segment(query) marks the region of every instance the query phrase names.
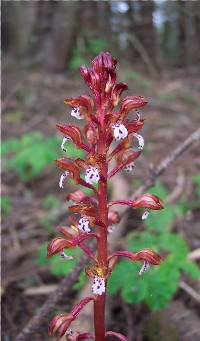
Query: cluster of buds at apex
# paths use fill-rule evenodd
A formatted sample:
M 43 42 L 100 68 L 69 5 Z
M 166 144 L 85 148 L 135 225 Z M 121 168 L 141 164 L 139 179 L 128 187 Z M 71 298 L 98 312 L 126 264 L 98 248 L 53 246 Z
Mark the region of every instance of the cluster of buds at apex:
M 60 339 L 67 331 L 72 321 L 74 321 L 78 315 L 85 306 L 87 304 L 92 300 L 93 300 L 93 297 L 87 297 L 83 299 L 72 309 L 71 313 L 67 314 L 61 314 L 54 316 L 50 323 L 48 331 L 49 335 L 54 334 L 52 333 L 58 332 L 58 339 Z

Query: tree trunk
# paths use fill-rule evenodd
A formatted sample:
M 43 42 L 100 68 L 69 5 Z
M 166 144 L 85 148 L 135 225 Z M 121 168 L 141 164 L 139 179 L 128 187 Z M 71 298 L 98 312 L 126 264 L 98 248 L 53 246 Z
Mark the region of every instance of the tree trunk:
M 156 55 L 156 38 L 153 20 L 154 1 L 151 0 L 147 1 L 142 1 L 140 0 L 140 6 L 141 20 L 140 27 L 138 27 L 139 32 L 142 45 L 143 45 L 147 52 L 150 57 L 154 60 Z
M 3 1 L 2 4 L 2 47 L 6 52 L 11 53 L 18 57 L 22 57 L 26 55 L 29 45 L 30 41 L 30 37 L 34 23 L 36 14 L 36 2 L 31 2 L 10 1 L 12 2 Z
M 50 70 L 58 72 L 64 70 L 69 62 L 71 57 L 73 48 L 76 31 L 77 26 L 79 28 L 77 20 L 77 10 L 80 3 L 79 1 L 59 1 L 54 4 L 55 5 L 55 13 L 53 18 L 52 27 L 51 44 L 49 50 L 50 53 L 47 57 L 47 65 Z
M 187 64 L 187 57 L 186 38 L 186 27 L 187 29 L 186 20 L 186 5 L 184 1 L 179 0 L 177 6 L 178 4 L 178 40 L 177 44 L 178 48 L 178 66 L 183 67 Z

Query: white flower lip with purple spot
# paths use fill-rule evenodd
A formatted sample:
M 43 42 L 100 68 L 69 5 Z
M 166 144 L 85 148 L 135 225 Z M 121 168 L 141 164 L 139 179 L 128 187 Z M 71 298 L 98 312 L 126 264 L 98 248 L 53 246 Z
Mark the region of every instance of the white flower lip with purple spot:
M 64 188 L 63 183 L 65 179 L 70 173 L 69 171 L 65 171 L 61 176 L 59 182 L 59 186 L 60 188 Z
M 90 223 L 89 219 L 86 215 L 82 215 L 82 216 L 79 220 L 78 229 L 82 231 L 83 232 L 87 233 L 91 231 L 91 229 L 89 227 L 89 223 Z
M 142 218 L 142 220 L 146 220 L 149 214 L 149 210 L 147 210 L 143 213 Z
M 138 149 L 142 150 L 144 147 L 144 138 L 140 135 L 136 133 L 132 134 L 137 138 L 139 145 Z
M 75 107 L 71 112 L 71 116 L 73 116 L 80 120 L 83 119 L 84 119 L 84 115 L 80 112 L 80 108 L 79 107 Z
M 101 277 L 95 276 L 94 279 L 92 287 L 92 290 L 93 294 L 99 295 L 103 295 L 101 294 L 105 293 L 106 289 L 105 284 L 105 279 Z
M 118 141 L 127 137 L 128 135 L 128 131 L 124 125 L 122 123 L 118 122 L 116 124 L 112 125 L 114 137 L 115 141 Z
M 65 136 L 62 141 L 61 148 L 65 153 L 67 151 L 65 147 L 66 146 L 64 146 L 66 141 L 70 140 L 70 137 L 66 136 Z
M 99 179 L 100 179 L 99 172 L 97 167 L 88 166 L 88 168 L 86 170 L 85 177 L 85 181 L 90 184 L 97 183 L 98 183 Z
M 132 162 L 128 164 L 124 167 L 125 172 L 126 171 L 129 172 L 133 170 L 135 166 L 135 164 L 136 163 Z
M 147 271 L 150 266 L 149 262 L 145 261 L 144 262 L 142 268 L 140 269 L 138 273 L 140 274 L 138 275 L 141 275 Z
M 109 225 L 107 231 L 110 233 L 112 233 L 116 227 L 113 223 L 112 225 Z
M 64 250 L 61 250 L 63 251 L 59 251 L 61 252 L 59 253 L 62 258 L 68 260 L 72 260 L 73 258 L 73 256 L 69 256 L 65 254 Z

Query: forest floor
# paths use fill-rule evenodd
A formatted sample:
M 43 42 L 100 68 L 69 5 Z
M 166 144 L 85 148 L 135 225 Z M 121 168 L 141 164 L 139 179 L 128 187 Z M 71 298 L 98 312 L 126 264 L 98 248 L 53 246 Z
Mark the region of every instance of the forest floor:
M 53 163 L 44 169 L 39 176 L 31 180 L 22 181 L 14 167 L 10 170 L 5 170 L 3 158 L 2 185 L 2 196 L 8 198 L 10 206 L 3 216 L 2 229 L 2 340 L 7 341 L 13 340 L 46 300 L 52 289 L 51 285 L 58 285 L 61 277 L 51 274 L 48 265 L 38 265 L 38 253 L 42 245 L 52 239 L 56 234 L 56 225 L 66 224 L 66 210 L 57 210 L 50 229 L 40 225 L 41 220 L 46 214 L 43 203 L 46 196 L 50 194 L 64 202 L 67 193 L 60 191 L 57 185 L 59 176 L 59 172 Z M 200 87 L 198 70 L 189 70 L 185 72 L 170 72 L 159 80 L 148 80 L 137 73 L 135 82 L 134 72 L 129 68 L 130 72 L 125 71 L 125 67 L 121 67 L 119 78 L 128 84 L 130 91 L 126 94 L 143 95 L 149 100 L 149 105 L 142 109 L 142 117 L 146 119 L 143 133 L 146 143 L 147 151 L 141 159 L 139 166 L 135 171 L 135 176 L 137 180 L 141 181 L 147 176 L 149 165 L 156 165 L 200 126 L 200 99 L 199 95 Z M 60 75 L 35 71 L 17 69 L 3 72 L 2 77 L 3 86 L 2 93 L 2 135 L 3 141 L 12 138 L 18 138 L 33 131 L 40 131 L 47 137 L 61 136 L 55 128 L 56 122 L 69 122 L 69 109 L 61 102 L 64 98 L 78 95 L 86 92 L 81 78 L 78 74 L 73 77 L 66 74 Z M 190 294 L 179 288 L 168 307 L 161 311 L 152 314 L 144 304 L 134 307 L 123 302 L 118 294 L 111 304 L 111 312 L 108 323 L 110 329 L 118 331 L 130 336 L 130 341 L 172 341 L 176 340 L 185 341 L 196 341 L 200 339 L 200 328 L 199 303 Z M 199 171 L 200 164 L 199 151 L 199 145 L 195 143 L 162 175 L 161 179 L 171 194 L 178 187 L 178 194 L 174 200 L 184 200 L 188 202 L 195 200 L 195 184 L 192 177 Z M 200 207 L 196 207 L 187 211 L 185 215 L 173 223 L 172 230 L 180 234 L 187 242 L 191 251 L 200 248 Z M 31 337 L 32 341 L 48 340 L 47 331 L 49 320 L 45 320 L 36 334 Z M 73 304 L 76 293 L 73 289 L 71 295 L 64 298 L 55 310 L 62 311 Z M 197 292 L 200 288 L 196 281 L 186 278 L 186 282 Z M 181 185 L 176 185 L 180 175 L 183 180 Z M 37 153 L 31 157 L 37 160 Z M 42 292 L 38 294 L 37 288 L 41 288 Z M 131 180 L 128 175 L 127 181 Z

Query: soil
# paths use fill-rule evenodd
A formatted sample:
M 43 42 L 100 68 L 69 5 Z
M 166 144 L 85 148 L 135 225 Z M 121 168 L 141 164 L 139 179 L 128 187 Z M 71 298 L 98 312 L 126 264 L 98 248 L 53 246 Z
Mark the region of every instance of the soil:
M 42 204 L 44 197 L 51 193 L 61 200 L 65 199 L 66 193 L 60 192 L 57 184 L 59 175 L 52 162 L 36 179 L 22 182 L 14 169 L 7 171 L 3 168 L 2 175 L 2 195 L 8 197 L 11 203 L 11 212 L 3 217 L 2 228 L 2 340 L 7 341 L 13 340 L 47 299 L 49 286 L 59 284 L 60 277 L 51 275 L 47 265 L 39 266 L 37 262 L 37 254 L 42 245 L 52 239 L 56 234 L 56 225 L 66 224 L 66 209 L 58 210 L 50 231 L 40 226 L 40 219 L 45 213 Z M 143 131 L 148 151 L 141 157 L 136 173 L 136 178 L 142 180 L 148 173 L 149 165 L 155 165 L 171 152 L 177 145 L 183 141 L 199 126 L 200 120 L 199 114 L 200 102 L 199 93 L 200 87 L 198 70 L 188 70 L 183 72 L 170 72 L 158 80 L 149 80 L 149 86 L 145 86 L 141 80 L 134 83 L 133 79 L 126 78 L 130 90 L 128 94 L 143 95 L 148 99 L 150 104 L 141 111 L 146 123 Z M 46 137 L 60 136 L 55 127 L 56 122 L 67 122 L 69 110 L 62 102 L 64 98 L 78 95 L 85 92 L 85 88 L 79 75 L 45 73 L 40 70 L 23 69 L 20 67 L 3 70 L 2 79 L 3 86 L 2 93 L 2 135 L 3 141 L 12 137 L 19 137 L 34 130 L 42 132 Z M 115 330 L 129 336 L 130 341 L 150 341 L 163 340 L 198 341 L 200 337 L 199 303 L 182 289 L 179 289 L 168 307 L 159 313 L 151 313 L 146 306 L 142 304 L 136 307 L 125 304 L 119 296 L 113 299 L 111 305 L 111 313 L 109 317 L 109 330 Z M 177 179 L 180 173 L 184 178 L 184 184 L 180 194 L 182 199 L 188 201 L 195 199 L 195 186 L 191 177 L 198 172 L 200 164 L 199 151 L 199 146 L 196 142 L 173 164 L 161 178 L 171 193 L 177 185 Z M 200 248 L 200 211 L 198 206 L 187 212 L 186 216 L 173 223 L 173 229 L 179 233 L 186 239 L 191 251 Z M 31 337 L 31 341 L 50 340 L 47 335 L 48 321 L 46 319 L 36 334 Z M 70 297 L 64 299 L 54 310 L 65 311 L 76 296 L 76 292 L 72 291 Z M 46 286 L 46 291 L 42 294 L 27 294 L 27 289 Z M 119 79 L 127 69 L 133 66 L 121 65 Z M 197 292 L 199 287 L 197 282 L 186 280 Z M 32 156 L 37 159 L 37 154 Z M 21 113 L 18 118 L 17 112 Z

